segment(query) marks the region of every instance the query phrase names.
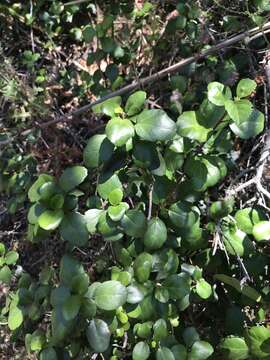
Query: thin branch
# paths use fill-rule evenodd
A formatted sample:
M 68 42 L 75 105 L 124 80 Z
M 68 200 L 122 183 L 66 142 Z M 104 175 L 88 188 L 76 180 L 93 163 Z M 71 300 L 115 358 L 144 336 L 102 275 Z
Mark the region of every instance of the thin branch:
M 149 221 L 151 219 L 152 213 L 152 208 L 153 192 L 153 185 L 150 185 L 149 196 L 149 202 L 148 213 L 147 220 Z
M 91 103 L 85 105 L 70 113 L 71 114 L 64 115 L 39 125 L 42 128 L 44 128 L 57 123 L 62 122 L 72 121 L 74 117 L 76 117 L 86 112 L 92 108 L 92 107 L 116 96 L 120 96 L 124 95 L 153 82 L 155 82 L 165 77 L 169 74 L 175 73 L 185 66 L 197 61 L 203 59 L 208 56 L 217 52 L 222 49 L 229 47 L 240 41 L 247 39 L 248 42 L 250 38 L 255 35 L 259 35 L 263 36 L 264 32 L 270 29 L 270 22 L 268 22 L 261 27 L 257 27 L 245 32 L 240 33 L 217 44 L 202 52 L 198 54 L 182 60 L 179 62 L 166 68 L 161 70 L 154 74 L 138 80 L 130 84 L 123 87 L 116 91 L 112 92 L 97 100 Z

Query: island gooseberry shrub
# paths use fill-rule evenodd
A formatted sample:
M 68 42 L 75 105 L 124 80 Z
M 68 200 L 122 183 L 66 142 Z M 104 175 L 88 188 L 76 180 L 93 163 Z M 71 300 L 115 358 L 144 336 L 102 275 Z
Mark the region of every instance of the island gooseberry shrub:
M 93 112 L 105 114 L 109 118 L 104 133 L 93 135 L 88 141 L 83 153 L 83 164 L 67 168 L 58 179 L 42 173 L 27 193 L 31 204 L 28 214 L 28 238 L 37 244 L 50 236 L 66 243 L 66 251 L 61 260 L 59 269 L 43 268 L 37 280 L 23 272 L 19 277 L 17 288 L 10 292 L 1 316 L 6 320 L 15 340 L 24 337 L 27 351 L 38 355 L 41 360 L 70 359 L 86 359 L 96 353 L 101 353 L 103 359 L 125 359 L 190 360 L 223 359 L 235 360 L 270 359 L 269 298 L 269 283 L 267 246 L 270 239 L 270 224 L 267 214 L 262 207 L 239 208 L 232 191 L 220 190 L 219 186 L 234 168 L 232 152 L 235 142 L 255 137 L 264 130 L 264 116 L 249 100 L 256 88 L 256 83 L 249 79 L 241 79 L 234 90 L 218 82 L 208 84 L 206 97 L 197 109 L 180 113 L 177 119 L 162 109 L 148 109 L 145 91 L 138 91 L 129 96 L 124 105 L 121 97 L 116 97 L 95 106 Z M 74 249 L 91 247 L 92 236 L 110 244 L 116 262 L 95 281 L 91 280 L 83 265 L 74 255 Z M 7 256 L 2 248 L 1 277 L 5 283 Z

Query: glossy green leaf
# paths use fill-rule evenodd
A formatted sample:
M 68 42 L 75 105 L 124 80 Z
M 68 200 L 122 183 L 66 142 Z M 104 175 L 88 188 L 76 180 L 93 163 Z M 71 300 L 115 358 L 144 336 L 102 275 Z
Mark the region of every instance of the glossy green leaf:
M 146 248 L 150 250 L 155 250 L 161 248 L 165 242 L 167 238 L 167 230 L 166 226 L 162 220 L 156 217 L 150 220 L 147 225 L 147 229 L 144 236 L 143 241 Z
M 130 121 L 126 119 L 122 119 L 117 117 L 118 118 L 113 118 L 107 123 L 105 131 L 108 138 L 115 146 L 120 147 L 126 144 L 127 141 L 133 137 L 135 133 L 133 125 Z
M 110 220 L 116 221 L 120 221 L 123 217 L 125 213 L 129 208 L 129 205 L 126 203 L 123 202 L 116 206 L 109 206 L 108 211 L 108 216 L 112 219 Z
M 97 306 L 101 309 L 109 311 L 111 310 L 115 310 L 126 302 L 127 298 L 127 290 L 120 282 L 112 280 L 110 281 L 106 281 L 99 285 L 96 290 L 95 293 L 95 301 Z
M 203 299 L 208 299 L 212 294 L 212 290 L 211 285 L 204 279 L 202 278 L 196 282 L 196 291 L 199 296 Z
M 147 223 L 146 218 L 143 212 L 139 210 L 128 210 L 123 217 L 121 221 L 121 224 L 126 234 L 133 237 L 141 237 L 143 236 L 146 229 Z
M 208 129 L 200 125 L 197 119 L 196 112 L 194 111 L 187 111 L 180 115 L 180 116 L 177 121 L 178 134 L 184 137 L 188 138 L 192 140 L 196 140 L 199 142 L 206 142 L 209 131 Z
M 53 177 L 49 175 L 45 174 L 41 174 L 38 178 L 30 188 L 28 192 L 28 197 L 31 202 L 35 202 L 39 200 L 41 196 L 39 192 L 38 191 L 41 186 L 47 182 L 49 182 L 53 180 Z
M 265 352 L 264 349 L 264 345 L 270 338 L 270 329 L 264 326 L 252 326 L 247 332 L 246 336 L 245 336 L 248 346 L 250 350 L 250 354 L 254 357 L 259 359 L 263 358 L 267 359 L 270 355 L 269 351 Z
M 230 255 L 237 256 L 245 257 L 249 255 L 253 250 L 253 246 L 251 241 L 248 236 L 244 232 L 239 229 L 233 229 L 229 230 L 226 230 L 222 231 L 223 239 L 225 247 L 227 251 Z
M 82 166 L 74 166 L 69 168 L 65 169 L 59 180 L 59 184 L 62 189 L 66 192 L 69 192 L 74 189 L 84 181 L 87 176 L 88 172 L 86 168 Z
M 270 221 L 261 221 L 254 225 L 253 230 L 253 235 L 256 241 L 269 240 L 270 240 Z
M 226 100 L 225 104 L 225 108 L 228 113 L 228 114 L 233 121 L 238 125 L 247 119 L 250 115 L 252 111 L 252 104 L 250 101 L 246 100 L 239 100 L 235 101 L 231 100 Z
M 38 223 L 41 228 L 45 230 L 55 230 L 60 224 L 64 216 L 64 212 L 61 210 L 47 210 L 43 212 L 42 213 L 38 218 Z
M 86 221 L 84 217 L 84 216 L 79 213 L 75 212 L 71 212 L 71 213 L 65 215 L 61 223 L 60 228 L 60 233 L 63 239 L 71 244 L 75 246 L 84 246 L 86 245 L 88 241 L 89 235 L 86 225 Z
M 227 93 L 225 96 L 224 91 L 225 89 L 224 85 L 218 82 L 212 82 L 208 84 L 208 98 L 210 102 L 217 106 L 223 106 L 227 98 L 229 98 L 229 96 Z
M 141 302 L 144 298 L 144 291 L 143 287 L 139 284 L 133 283 L 133 284 L 127 287 L 127 302 L 131 304 L 136 304 Z
M 144 107 L 145 102 L 146 98 L 146 92 L 142 91 L 136 91 L 134 94 L 130 95 L 126 103 L 125 108 L 125 112 L 126 112 L 128 116 L 133 116 L 141 112 Z
M 136 278 L 139 283 L 143 283 L 148 280 L 152 269 L 152 262 L 153 260 L 151 255 L 147 253 L 144 252 L 137 256 L 134 262 L 133 269 L 134 267 L 134 273 Z
M 150 354 L 150 349 L 147 343 L 140 341 L 142 342 L 138 342 L 133 349 L 132 354 L 132 359 L 135 360 L 145 360 L 149 358 Z
M 117 188 L 118 189 L 115 189 L 109 193 L 109 197 L 108 198 L 111 205 L 117 205 L 122 201 L 123 197 L 123 191 L 121 189 Z
M 257 85 L 255 81 L 247 78 L 245 79 L 241 79 L 238 84 L 236 89 L 237 97 L 241 98 L 249 96 L 256 90 Z
M 133 153 L 133 158 L 136 165 L 140 167 L 150 169 L 148 170 L 153 170 L 159 168 L 160 164 L 160 161 L 157 149 L 155 145 L 149 142 L 143 141 L 139 141 L 134 144 Z
M 11 279 L 12 275 L 10 268 L 6 265 L 2 267 L 1 266 L 0 273 L 0 282 L 2 282 L 6 284 L 10 284 Z
M 256 136 L 262 132 L 264 128 L 265 123 L 264 114 L 259 111 L 255 109 L 253 109 L 251 113 L 245 117 L 245 119 L 238 123 L 231 123 L 230 127 L 234 134 L 241 138 L 242 139 L 248 139 L 252 137 Z
M 192 345 L 190 353 L 188 355 L 188 360 L 203 360 L 207 359 L 213 354 L 214 350 L 210 343 L 203 341 L 197 341 Z
M 113 153 L 114 147 L 114 146 L 108 139 L 105 135 L 98 134 L 93 136 L 89 139 L 87 144 L 84 150 L 83 155 L 84 163 L 88 168 L 92 168 L 100 166 L 102 163 L 108 161 L 111 157 Z
M 115 174 L 111 175 L 113 176 L 105 176 L 105 175 L 99 179 L 99 183 L 97 187 L 97 190 L 99 194 L 103 199 L 107 200 L 110 194 L 113 190 L 118 189 L 122 190 L 122 185 L 117 175 Z
M 96 352 L 103 352 L 107 350 L 109 346 L 111 334 L 108 326 L 106 322 L 102 320 L 98 319 L 93 319 L 95 320 L 91 320 L 86 332 L 87 338 L 90 345 L 92 349 Z
M 172 352 L 169 348 L 165 347 L 162 347 L 158 349 L 156 353 L 156 360 L 175 360 L 174 356 Z
M 153 326 L 153 336 L 156 341 L 159 341 L 167 337 L 168 335 L 167 323 L 166 322 L 164 319 L 160 319 L 156 321 Z
M 169 291 L 170 299 L 174 300 L 179 299 L 181 299 L 190 293 L 190 286 L 186 277 L 182 276 L 182 274 L 177 274 L 179 275 L 173 274 L 175 275 L 171 275 L 166 278 L 163 284 L 165 288 Z
M 88 230 L 90 234 L 94 234 L 96 232 L 96 228 L 100 217 L 104 210 L 96 209 L 90 209 L 85 212 L 84 216 L 86 223 L 87 230 Z
M 185 228 L 187 229 L 192 228 L 199 218 L 199 211 L 196 207 L 184 202 L 178 202 L 170 206 L 168 214 L 170 219 L 174 225 L 178 228 Z
M 168 117 L 168 116 L 163 110 L 159 110 L 153 109 L 155 110 L 146 110 L 141 113 L 137 118 L 137 122 L 135 128 L 137 135 L 143 140 L 152 141 L 150 142 L 159 141 L 164 141 L 172 139 L 176 133 L 176 125 L 174 121 Z
M 5 256 L 5 263 L 8 265 L 12 265 L 16 264 L 17 260 L 18 260 L 19 256 L 18 252 L 12 250 L 12 251 L 7 252 Z
M 46 201 L 50 199 L 55 193 L 57 191 L 56 186 L 54 182 L 50 181 L 43 184 L 38 190 L 38 191 L 40 195 L 40 200 L 42 200 Z
M 249 358 L 249 349 L 244 339 L 240 337 L 230 336 L 231 337 L 227 337 L 221 342 L 220 347 L 222 351 L 226 354 L 226 358 L 229 360 L 244 360 Z
M 267 220 L 267 218 L 265 214 L 260 207 L 249 207 L 247 208 L 241 209 L 236 212 L 234 216 L 238 227 L 240 229 L 244 232 L 248 234 L 252 234 L 254 225 L 260 222 L 261 221 Z

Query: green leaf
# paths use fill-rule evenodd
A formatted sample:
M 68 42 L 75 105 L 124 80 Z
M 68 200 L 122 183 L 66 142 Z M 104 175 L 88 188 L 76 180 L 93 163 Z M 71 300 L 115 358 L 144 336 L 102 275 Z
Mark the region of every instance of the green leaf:
M 141 302 L 144 298 L 144 290 L 145 290 L 142 285 L 134 283 L 133 284 L 127 287 L 127 303 L 132 304 L 136 304 Z
M 207 140 L 208 132 L 209 134 L 209 129 L 206 128 L 200 125 L 197 119 L 196 112 L 194 111 L 186 111 L 178 117 L 177 124 L 178 130 L 178 134 L 184 137 L 188 138 L 192 140 L 196 140 L 203 143 Z
M 72 292 L 80 295 L 84 295 L 87 292 L 89 284 L 89 278 L 87 274 L 85 273 L 81 274 L 79 274 L 73 277 L 72 281 L 71 282 L 71 290 Z
M 68 298 L 67 299 L 62 306 L 63 316 L 65 319 L 65 320 L 69 321 L 73 319 L 78 315 L 81 304 L 80 296 L 76 295 L 73 295 Z
M 8 317 L 8 326 L 11 331 L 15 330 L 20 327 L 20 326 L 23 322 L 23 313 L 21 309 L 16 306 L 14 306 L 10 308 L 10 309 Z
M 47 182 L 53 181 L 53 177 L 49 175 L 45 174 L 41 174 L 38 178 L 30 188 L 28 192 L 28 197 L 31 202 L 37 202 L 40 198 L 41 196 L 39 192 L 38 191 L 41 186 Z
M 84 246 L 87 244 L 89 236 L 88 231 L 86 225 L 86 221 L 84 217 L 84 216 L 79 213 L 75 212 L 71 212 L 71 213 L 65 215 L 61 223 L 60 228 L 60 233 L 63 239 L 71 244 L 75 246 Z
M 160 319 L 156 321 L 153 326 L 153 332 L 154 330 L 153 338 L 156 340 L 154 341 L 159 341 L 167 337 L 168 335 L 167 323 L 166 322 L 164 319 Z
M 125 108 L 125 112 L 126 112 L 128 116 L 133 116 L 141 112 L 144 106 L 146 98 L 146 92 L 142 91 L 138 91 L 131 95 L 130 95 L 126 103 Z
M 265 214 L 260 207 L 250 207 L 238 210 L 234 216 L 238 227 L 240 229 L 244 232 L 248 234 L 252 234 L 254 225 L 260 222 L 261 221 L 267 220 L 267 218 Z
M 212 294 L 212 290 L 211 285 L 204 279 L 202 278 L 196 282 L 196 291 L 199 296 L 203 299 L 208 299 Z
M 217 274 L 213 276 L 215 277 L 214 278 L 230 286 L 231 286 L 239 292 L 248 297 L 254 301 L 259 302 L 261 301 L 261 295 L 253 288 L 245 284 L 242 286 L 240 282 L 240 281 L 235 278 L 233 278 L 224 274 Z
M 30 345 L 31 350 L 34 351 L 40 351 L 43 347 L 46 342 L 46 338 L 44 333 L 40 330 L 36 330 L 31 336 Z
M 156 360 L 175 360 L 174 356 L 172 352 L 169 348 L 165 347 L 161 347 L 163 348 L 159 348 L 156 353 Z
M 51 317 L 51 322 L 53 342 L 55 344 L 62 342 L 64 338 L 68 335 L 72 328 L 74 323 L 73 321 L 67 321 L 63 316 L 62 308 L 58 305 L 57 307 L 53 309 Z
M 19 257 L 19 256 L 18 252 L 14 251 L 10 251 L 6 253 L 5 258 L 5 263 L 8 265 L 14 265 L 17 261 Z
M 177 345 L 174 345 L 171 349 L 171 350 L 173 353 L 175 360 L 180 359 L 186 360 L 187 356 L 187 350 L 185 346 L 181 344 Z
M 269 240 L 270 240 L 270 221 L 261 221 L 254 225 L 253 230 L 253 235 L 256 241 Z
M 127 203 L 123 202 L 116 206 L 109 206 L 108 211 L 108 216 L 114 221 L 120 221 L 123 217 L 125 213 L 129 208 L 129 206 Z
M 167 238 L 167 230 L 166 226 L 163 221 L 156 217 L 150 220 L 147 225 L 147 229 L 143 240 L 145 247 L 150 250 L 155 250 L 161 248 L 165 242 Z
M 124 235 L 115 222 L 111 220 L 107 213 L 105 212 L 101 214 L 98 225 L 98 230 L 103 236 L 106 241 L 116 241 L 120 240 L 123 236 Z
M 228 215 L 233 211 L 234 203 L 234 199 L 230 197 L 226 198 L 226 199 L 213 202 L 210 207 L 209 212 L 210 216 L 214 219 L 220 219 Z
M 118 204 L 122 201 L 123 197 L 123 192 L 122 190 L 118 188 L 119 189 L 113 189 L 115 190 L 111 191 L 108 198 L 111 205 L 120 205 Z
M 108 116 L 113 117 L 114 117 L 115 113 L 116 110 L 120 108 L 121 104 L 121 100 L 122 101 L 120 96 L 116 96 L 101 103 L 92 107 L 92 109 L 94 113 L 103 113 Z
M 38 191 L 40 195 L 40 200 L 44 200 L 44 201 L 48 200 L 54 195 L 57 190 L 56 186 L 54 182 L 50 181 L 51 182 L 47 182 L 42 185 L 41 186 L 38 190 Z
M 121 221 L 121 224 L 126 234 L 133 237 L 142 237 L 144 234 L 146 229 L 147 223 L 146 218 L 143 212 L 139 210 L 128 210 L 123 217 Z
M 107 135 L 102 135 L 98 134 L 93 136 L 89 139 L 87 144 L 84 150 L 83 155 L 84 164 L 89 168 L 94 168 L 99 166 L 104 162 L 108 161 L 111 157 L 113 153 L 114 147 L 114 145 L 110 142 L 106 136 Z
M 172 139 L 176 133 L 176 125 L 174 121 L 168 117 L 166 113 L 162 110 L 152 109 L 154 110 L 146 110 L 141 113 L 137 118 L 137 122 L 135 126 L 136 133 L 141 139 L 153 142 L 158 141 L 164 141 Z
M 149 254 L 144 252 L 137 256 L 135 260 L 133 265 L 135 277 L 139 283 L 143 283 L 149 279 L 152 268 L 152 261 L 153 263 L 152 256 Z
M 86 168 L 82 166 L 74 166 L 69 168 L 65 169 L 59 180 L 59 184 L 62 189 L 66 192 L 69 192 L 74 189 L 84 181 L 87 176 L 88 172 Z
M 4 282 L 6 284 L 10 284 L 12 274 L 10 268 L 7 265 L 3 266 L 0 270 L 0 282 Z
M 106 126 L 106 127 L 105 131 L 108 138 L 115 146 L 120 147 L 126 144 L 127 141 L 133 137 L 135 133 L 134 130 L 133 124 L 129 120 L 116 117 L 111 119 Z
M 142 341 L 138 343 L 137 343 L 133 349 L 132 354 L 132 359 L 135 360 L 145 360 L 149 358 L 150 354 L 150 349 L 147 343 Z
M 42 213 L 38 218 L 38 223 L 41 228 L 45 230 L 55 230 L 60 224 L 64 216 L 64 212 L 61 210 L 47 210 L 43 212 Z
M 168 276 L 165 280 L 163 284 L 165 288 L 169 291 L 170 299 L 175 300 L 184 298 L 184 297 L 190 293 L 190 286 L 186 277 L 181 274 L 175 275 L 177 274 L 173 274 L 173 275 Z
M 225 248 L 230 255 L 237 256 L 245 257 L 251 254 L 253 250 L 253 245 L 251 241 L 247 235 L 242 231 L 238 229 L 230 229 L 228 230 L 224 230 L 222 231 Z
M 149 142 L 139 141 L 141 142 L 136 142 L 133 149 L 133 156 L 134 162 L 137 166 L 151 170 L 153 170 L 159 168 L 160 164 L 159 154 L 155 145 Z
M 86 226 L 90 234 L 94 234 L 96 232 L 96 228 L 99 220 L 102 213 L 104 213 L 104 210 L 96 209 L 89 209 L 89 210 L 85 212 L 84 217 L 86 222 Z
M 212 346 L 208 342 L 202 341 L 197 341 L 192 345 L 190 353 L 188 355 L 188 360 L 203 360 L 207 359 L 213 354 L 214 350 Z
M 107 200 L 110 194 L 113 190 L 118 189 L 122 190 L 123 188 L 121 183 L 117 175 L 115 174 L 109 177 L 105 175 L 100 177 L 98 187 L 97 185 L 97 190 L 99 194 L 103 199 Z
M 195 342 L 200 340 L 200 337 L 195 327 L 191 326 L 190 326 L 186 328 L 185 328 L 183 332 L 183 339 L 186 345 L 190 348 Z
M 110 344 L 110 340 L 111 334 L 108 326 L 106 322 L 102 320 L 98 319 L 93 319 L 95 320 L 91 320 L 86 332 L 86 335 L 89 343 L 92 349 L 96 352 L 102 353 L 103 352 L 107 350 Z
M 70 289 L 64 286 L 60 285 L 59 287 L 52 289 L 50 298 L 50 302 L 53 307 L 57 307 L 59 304 L 60 306 L 62 305 L 66 302 L 69 297 L 70 299 Z
M 237 97 L 242 98 L 249 96 L 256 90 L 257 85 L 255 81 L 247 78 L 248 79 L 241 79 L 238 84 L 236 89 Z
M 244 338 L 231 336 L 230 337 L 226 337 L 221 343 L 220 345 L 220 349 L 226 354 L 226 359 L 231 360 L 244 360 L 249 358 L 249 350 Z
M 111 310 L 115 310 L 126 302 L 127 298 L 127 290 L 120 282 L 112 280 L 110 281 L 106 281 L 99 285 L 96 290 L 95 293 L 95 301 L 97 306 L 101 309 L 109 311 Z
M 52 348 L 47 348 L 42 350 L 39 356 L 40 358 L 40 360 L 57 360 L 57 356 L 56 351 Z
M 60 282 L 67 287 L 71 286 L 72 279 L 76 276 L 82 274 L 84 274 L 84 270 L 82 264 L 78 261 L 69 255 L 64 255 L 61 260 L 60 265 Z
M 82 32 L 83 38 L 85 42 L 90 43 L 93 39 L 95 37 L 96 33 L 95 29 L 92 26 L 88 25 L 87 25 Z
M 225 104 L 225 108 L 228 113 L 229 116 L 238 126 L 248 118 L 252 112 L 252 104 L 250 101 L 246 100 L 240 100 L 236 101 L 230 100 L 226 100 Z
M 179 202 L 172 204 L 170 208 L 168 213 L 170 219 L 174 225 L 178 228 L 183 228 L 188 229 L 192 228 L 199 218 L 199 211 L 197 207 L 193 206 L 190 204 L 183 202 Z
M 234 123 L 230 124 L 230 127 L 234 134 L 238 136 L 242 139 L 248 139 L 256 136 L 262 132 L 264 128 L 265 121 L 263 113 L 255 109 L 253 109 L 253 111 L 243 120 L 239 123 Z
M 267 353 L 263 350 L 264 348 L 264 344 L 269 338 L 270 340 L 270 329 L 265 327 L 266 326 L 252 326 L 247 332 L 246 336 L 245 336 L 251 355 L 255 357 L 260 359 L 263 358 L 268 359 L 269 355 L 270 355 L 268 351 Z
M 220 106 L 224 106 L 225 101 L 231 97 L 230 94 L 230 93 L 226 88 L 226 91 L 224 85 L 218 82 L 212 82 L 208 84 L 208 100 L 215 105 Z M 225 91 L 227 93 L 224 93 L 224 89 Z

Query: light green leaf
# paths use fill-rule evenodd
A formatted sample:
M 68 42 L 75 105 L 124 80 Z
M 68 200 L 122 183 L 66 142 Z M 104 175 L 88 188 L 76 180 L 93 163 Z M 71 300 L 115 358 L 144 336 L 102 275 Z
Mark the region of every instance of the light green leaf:
M 167 323 L 166 322 L 164 319 L 160 319 L 156 321 L 153 326 L 153 332 L 154 330 L 153 338 L 157 341 L 159 341 L 167 337 L 168 335 Z
M 232 336 L 231 336 L 224 338 L 220 345 L 221 350 L 226 354 L 226 359 L 231 360 L 244 360 L 249 358 L 249 350 L 244 338 Z
M 165 242 L 167 238 L 167 230 L 166 226 L 163 221 L 156 217 L 150 220 L 147 225 L 147 229 L 143 240 L 144 244 L 147 249 L 154 250 L 161 248 Z
M 141 237 L 143 236 L 146 229 L 147 223 L 146 218 L 143 212 L 139 210 L 128 210 L 123 217 L 121 221 L 121 224 L 126 234 L 133 237 Z
M 110 220 L 116 221 L 120 221 L 123 217 L 125 213 L 129 208 L 129 206 L 127 203 L 123 202 L 116 206 L 109 206 L 108 211 L 108 216 L 112 219 Z
M 88 231 L 86 225 L 86 221 L 84 217 L 84 216 L 79 213 L 75 212 L 71 212 L 71 213 L 65 215 L 61 223 L 60 228 L 60 233 L 63 239 L 71 244 L 75 246 L 84 246 L 87 244 L 89 236 Z
M 234 123 L 230 124 L 230 127 L 234 134 L 238 136 L 242 139 L 248 139 L 256 136 L 262 132 L 264 128 L 265 121 L 263 113 L 255 109 L 253 109 L 253 111 L 243 120 L 239 123 Z
M 197 119 L 195 111 L 186 111 L 178 117 L 177 124 L 178 130 L 178 134 L 184 137 L 188 138 L 192 140 L 196 140 L 200 142 L 204 142 L 208 139 L 207 138 L 209 131 L 210 130 L 200 125 Z
M 112 280 L 110 281 L 106 281 L 99 285 L 96 290 L 95 293 L 95 301 L 97 306 L 101 309 L 109 311 L 114 310 L 121 306 L 126 302 L 127 298 L 127 291 L 125 287 L 121 283 L 117 281 Z
M 108 161 L 111 157 L 113 153 L 114 147 L 114 146 L 108 139 L 105 135 L 98 134 L 91 137 L 88 141 L 83 153 L 83 159 L 85 164 L 88 168 L 92 168 L 100 166 L 102 163 Z
M 99 185 L 98 183 L 97 189 L 99 194 L 103 199 L 107 200 L 110 194 L 113 190 L 118 189 L 123 190 L 122 185 L 117 175 L 115 174 L 113 174 L 113 175 L 109 177 L 105 175 L 101 176 L 99 180 Z
M 16 306 L 14 306 L 10 308 L 10 309 L 8 317 L 8 326 L 10 330 L 15 330 L 18 328 L 19 328 L 23 321 L 23 313 L 21 309 Z
M 118 189 L 115 189 L 109 193 L 109 197 L 108 197 L 110 204 L 116 206 L 117 204 L 118 206 L 121 201 L 122 201 L 123 197 L 123 191 L 121 189 L 117 188 Z
M 47 182 L 53 181 L 53 177 L 49 175 L 45 174 L 41 174 L 38 178 L 30 188 L 28 192 L 28 196 L 30 201 L 33 202 L 37 202 L 40 198 L 41 196 L 39 192 L 38 191 L 41 186 Z
M 251 254 L 253 250 L 253 245 L 251 241 L 248 236 L 244 232 L 239 229 L 230 229 L 228 230 L 224 230 L 222 231 L 224 244 L 227 251 L 230 255 L 237 256 L 245 257 Z
M 38 223 L 41 228 L 45 230 L 55 230 L 60 224 L 64 216 L 64 212 L 61 210 L 47 210 L 43 212 L 42 213 L 38 218 Z
M 142 91 L 137 91 L 129 97 L 126 103 L 125 108 L 125 112 L 126 112 L 128 116 L 133 116 L 137 114 L 142 111 L 146 98 L 146 92 Z
M 46 342 L 46 338 L 44 333 L 40 330 L 36 330 L 31 336 L 30 343 L 30 347 L 32 351 L 40 351 L 43 347 Z
M 121 104 L 122 101 L 120 96 L 116 96 L 101 103 L 92 107 L 92 109 L 94 113 L 103 113 L 108 116 L 113 117 L 114 117 L 115 113 L 116 110 L 120 108 Z
M 69 192 L 74 189 L 84 181 L 87 176 L 88 172 L 86 168 L 82 166 L 74 166 L 69 168 L 65 169 L 59 180 L 59 184 L 62 189 L 66 192 Z
M 170 219 L 174 225 L 178 228 L 185 228 L 187 229 L 192 228 L 199 218 L 199 211 L 197 207 L 191 205 L 191 204 L 184 202 L 178 202 L 176 203 L 171 205 L 171 206 L 168 213 Z
M 196 283 L 196 291 L 199 296 L 203 299 L 208 299 L 212 294 L 212 290 L 211 286 L 205 279 L 201 278 Z
M 240 100 L 236 101 L 230 100 L 226 100 L 225 104 L 225 108 L 228 113 L 229 117 L 238 125 L 243 122 L 249 117 L 252 112 L 252 104 L 250 101 L 246 100 Z
M 162 110 L 152 109 L 154 110 L 146 110 L 141 113 L 137 118 L 137 122 L 135 126 L 136 132 L 141 139 L 153 142 L 158 141 L 164 141 L 172 139 L 176 133 L 176 125 L 174 121 L 168 117 L 168 115 Z
M 208 100 L 214 104 L 215 105 L 220 106 L 224 106 L 225 101 L 230 98 L 230 94 L 228 90 L 226 92 L 224 85 L 218 82 L 212 82 L 208 84 Z M 225 95 L 224 91 L 225 89 L 226 93 Z
M 254 225 L 260 222 L 261 221 L 267 220 L 267 218 L 265 214 L 260 207 L 250 207 L 238 210 L 234 216 L 238 227 L 240 229 L 244 232 L 248 234 L 252 234 Z
M 12 274 L 10 269 L 6 264 L 5 266 L 1 267 L 0 272 L 0 283 L 2 282 L 6 284 L 10 284 Z
M 84 217 L 86 222 L 86 226 L 90 234 L 94 234 L 96 232 L 96 228 L 100 217 L 104 210 L 96 209 L 89 209 L 89 210 L 85 212 Z
M 152 266 L 153 260 L 151 255 L 147 253 L 144 252 L 139 255 L 136 258 L 133 265 L 134 272 L 136 280 L 140 283 L 143 283 L 149 279 L 152 268 Z
M 268 341 L 270 338 L 270 329 L 264 326 L 253 326 L 248 330 L 246 335 L 245 337 L 252 356 L 259 359 L 263 358 L 268 359 L 270 355 L 268 351 L 266 353 L 264 350 L 264 343 Z
M 237 97 L 242 98 L 249 96 L 256 90 L 257 85 L 255 81 L 247 78 L 248 79 L 241 79 L 238 84 L 236 89 Z
M 253 235 L 256 241 L 269 240 L 270 240 L 270 221 L 261 221 L 254 225 L 253 230 Z
M 5 263 L 8 265 L 14 265 L 17 261 L 19 257 L 19 256 L 18 252 L 12 250 L 12 251 L 7 252 L 5 256 Z
M 149 358 L 150 354 L 150 349 L 147 343 L 142 341 L 138 343 L 137 343 L 133 349 L 132 355 L 132 359 L 135 360 L 145 360 Z
M 144 298 L 144 293 L 145 289 L 142 286 L 142 285 L 136 283 L 132 283 L 134 284 L 128 286 L 127 289 L 127 303 L 132 304 L 136 304 L 141 302 Z
M 115 146 L 120 147 L 126 144 L 128 140 L 132 138 L 135 134 L 133 124 L 129 120 L 116 117 L 111 119 L 106 126 L 106 127 L 105 131 L 108 138 Z
M 92 349 L 96 352 L 102 353 L 108 349 L 110 343 L 110 339 L 111 335 L 109 328 L 106 322 L 102 320 L 98 319 L 93 319 L 95 320 L 91 320 L 86 332 L 87 338 L 90 345 Z

